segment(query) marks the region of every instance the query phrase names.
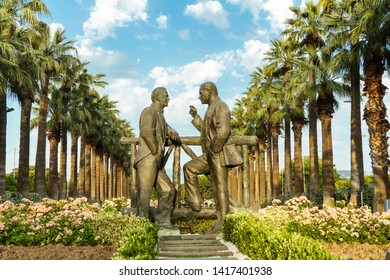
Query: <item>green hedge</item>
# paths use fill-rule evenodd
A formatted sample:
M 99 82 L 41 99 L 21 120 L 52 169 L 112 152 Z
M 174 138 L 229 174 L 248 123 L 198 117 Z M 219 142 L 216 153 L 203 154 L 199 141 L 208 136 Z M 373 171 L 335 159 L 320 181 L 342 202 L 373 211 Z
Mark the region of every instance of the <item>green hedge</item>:
M 116 253 L 112 256 L 114 260 L 150 260 L 154 259 L 157 253 L 156 249 L 157 235 L 158 226 L 147 219 L 143 218 L 139 218 L 134 216 L 130 216 L 131 222 L 129 226 L 124 230 L 122 238 L 119 242 L 119 246 Z
M 262 218 L 253 213 L 242 212 L 244 213 L 233 214 L 227 215 L 224 220 L 223 231 L 225 239 L 235 244 L 241 252 L 247 255 L 252 259 L 257 260 L 328 260 L 337 259 L 337 257 L 330 255 L 325 249 L 321 248 L 318 242 L 310 238 L 301 236 L 297 233 L 293 233 L 286 230 L 283 226 L 273 227 L 269 224 L 262 222 Z

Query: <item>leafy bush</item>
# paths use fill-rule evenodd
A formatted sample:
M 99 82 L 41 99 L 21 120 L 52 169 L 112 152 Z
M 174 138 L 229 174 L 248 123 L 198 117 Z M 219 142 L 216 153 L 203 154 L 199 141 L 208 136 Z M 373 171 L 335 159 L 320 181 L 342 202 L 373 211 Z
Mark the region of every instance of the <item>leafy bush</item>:
M 122 239 L 119 242 L 119 246 L 116 253 L 114 254 L 113 259 L 118 260 L 150 260 L 154 259 L 157 253 L 156 249 L 157 235 L 158 226 L 147 219 L 136 217 L 132 215 L 130 217 L 131 220 L 129 226 L 124 230 Z
M 105 212 L 121 212 L 122 210 L 122 208 L 127 207 L 130 205 L 130 200 L 128 200 L 123 197 L 118 197 L 120 198 L 116 198 L 108 199 L 104 200 L 102 204 L 102 210 Z
M 214 226 L 216 220 L 211 218 L 202 218 L 190 217 L 188 218 L 181 218 L 173 219 L 172 222 L 173 224 L 182 228 L 191 228 L 191 233 L 194 234 L 203 234 L 209 230 Z
M 11 203 L 18 204 L 23 203 L 23 195 L 16 191 L 6 191 L 4 195 L 0 197 L 0 204 L 5 202 L 8 201 L 13 202 Z M 41 195 L 37 193 L 28 193 L 27 199 L 31 200 L 33 202 L 39 202 L 43 199 L 41 199 Z
M 11 202 L 15 204 L 18 204 L 22 202 L 23 196 L 19 192 L 13 191 L 6 191 L 4 195 L 0 197 L 0 203 L 3 203 L 7 201 Z
M 248 255 L 251 259 L 262 260 L 321 260 L 338 259 L 331 255 L 325 250 L 321 248 L 318 242 L 310 238 L 304 237 L 295 232 L 290 232 L 284 227 L 278 227 L 274 225 L 270 225 L 269 222 L 265 222 L 264 215 L 249 213 L 245 213 L 232 214 L 225 216 L 223 230 L 225 239 L 235 243 L 241 252 Z M 280 225 L 286 224 L 282 218 Z
M 130 226 L 133 219 L 128 215 L 124 215 L 120 212 L 105 211 L 99 211 L 94 220 L 93 224 L 97 234 L 100 244 L 105 245 L 114 245 L 119 246 L 119 241 L 123 238 L 123 233 L 128 226 Z

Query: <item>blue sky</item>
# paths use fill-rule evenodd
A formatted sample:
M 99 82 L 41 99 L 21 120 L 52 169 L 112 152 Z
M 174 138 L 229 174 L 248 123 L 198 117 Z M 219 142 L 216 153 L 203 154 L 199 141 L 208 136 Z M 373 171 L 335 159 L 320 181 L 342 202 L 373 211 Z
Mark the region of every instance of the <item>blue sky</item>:
M 284 27 L 284 21 L 292 15 L 288 8 L 293 5 L 302 5 L 301 0 L 136 0 L 46 0 L 45 2 L 52 14 L 51 18 L 45 20 L 54 28 L 64 28 L 68 39 L 77 41 L 78 54 L 82 60 L 90 62 L 88 69 L 92 73 L 104 73 L 109 84 L 105 89 L 98 89 L 99 93 L 109 95 L 110 99 L 118 101 L 120 117 L 128 120 L 138 135 L 138 120 L 141 110 L 150 104 L 150 93 L 155 86 L 166 86 L 171 98 L 169 106 L 165 110 L 166 121 L 183 136 L 198 135 L 197 131 L 191 126 L 191 118 L 188 113 L 188 105 L 195 105 L 202 116 L 205 110 L 198 100 L 198 89 L 200 84 L 208 80 L 216 82 L 221 97 L 233 108 L 234 102 L 245 92 L 250 80 L 250 74 L 260 65 L 272 38 L 278 38 Z M 335 114 L 333 124 L 334 159 L 337 169 L 349 169 L 349 104 L 340 101 L 340 108 Z M 19 139 L 19 106 L 14 100 L 8 99 L 8 106 L 16 110 L 8 114 L 7 153 L 7 173 L 17 166 Z M 364 125 L 363 130 L 364 140 L 365 170 L 370 172 L 370 161 L 368 153 L 368 132 Z M 31 135 L 31 164 L 35 163 L 36 139 L 37 132 L 33 131 Z M 306 128 L 303 143 L 304 154 L 308 154 L 308 136 Z M 390 80 L 388 75 L 383 81 L 390 87 Z M 319 125 L 319 143 L 321 138 Z M 387 97 L 386 104 L 390 103 Z

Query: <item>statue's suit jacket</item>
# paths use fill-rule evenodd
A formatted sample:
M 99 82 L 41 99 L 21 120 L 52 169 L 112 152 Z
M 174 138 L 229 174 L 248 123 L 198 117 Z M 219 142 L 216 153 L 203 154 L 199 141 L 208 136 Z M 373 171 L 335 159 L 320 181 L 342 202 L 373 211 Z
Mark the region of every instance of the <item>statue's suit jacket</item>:
M 140 132 L 139 143 L 135 159 L 135 165 L 147 156 L 151 154 L 156 156 L 156 160 L 160 163 L 162 163 L 164 149 L 168 133 L 172 130 L 167 124 L 163 115 L 163 111 L 154 104 L 152 102 L 151 106 L 144 109 L 141 114 L 139 122 Z
M 228 143 L 231 133 L 231 121 L 230 112 L 228 106 L 218 97 L 214 103 L 209 105 L 204 117 L 204 120 L 197 114 L 191 123 L 201 132 L 201 138 L 202 152 L 205 153 L 210 150 L 214 153 L 220 153 L 221 166 L 237 166 L 243 162 L 242 157 L 236 149 L 235 145 Z

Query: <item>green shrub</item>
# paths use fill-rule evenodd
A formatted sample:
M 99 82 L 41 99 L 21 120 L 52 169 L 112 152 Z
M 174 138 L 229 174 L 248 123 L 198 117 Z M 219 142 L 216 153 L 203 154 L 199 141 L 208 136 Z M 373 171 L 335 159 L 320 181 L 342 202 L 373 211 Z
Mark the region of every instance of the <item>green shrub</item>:
M 182 228 L 191 228 L 191 233 L 194 234 L 203 234 L 209 230 L 213 227 L 216 221 L 215 219 L 209 218 L 202 218 L 191 217 L 187 218 L 181 218 L 173 219 L 172 222 L 175 225 Z
M 0 203 L 5 203 L 3 202 L 9 201 L 15 204 L 18 204 L 22 202 L 23 196 L 19 192 L 13 191 L 6 191 L 4 195 L 0 197 Z
M 100 244 L 105 245 L 114 245 L 118 246 L 121 239 L 122 239 L 123 233 L 127 227 L 131 224 L 132 218 L 128 215 L 124 215 L 120 212 L 115 212 L 99 211 L 94 220 L 94 225 Z
M 318 242 L 310 238 L 304 237 L 297 233 L 290 232 L 284 227 L 272 226 L 262 221 L 265 221 L 256 214 L 250 213 L 228 214 L 224 220 L 223 232 L 225 239 L 234 243 L 239 248 L 241 252 L 248 255 L 251 259 L 260 260 L 329 260 L 338 258 L 329 254 L 325 249 L 321 248 Z
M 119 242 L 119 246 L 116 253 L 114 254 L 113 259 L 118 260 L 150 260 L 154 259 L 157 253 L 156 249 L 157 235 L 158 226 L 147 219 L 136 217 L 132 215 L 130 217 L 130 223 L 128 227 L 124 230 L 122 238 Z

